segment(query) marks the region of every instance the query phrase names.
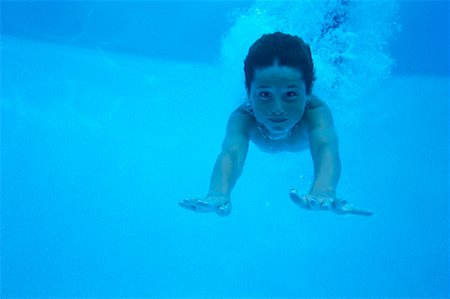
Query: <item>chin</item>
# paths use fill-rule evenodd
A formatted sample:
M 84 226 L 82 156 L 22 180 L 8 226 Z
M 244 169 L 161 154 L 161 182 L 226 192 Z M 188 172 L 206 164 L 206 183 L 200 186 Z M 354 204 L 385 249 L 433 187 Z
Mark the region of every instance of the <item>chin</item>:
M 287 126 L 272 126 L 268 127 L 270 131 L 278 133 L 281 133 L 289 131 L 291 127 Z

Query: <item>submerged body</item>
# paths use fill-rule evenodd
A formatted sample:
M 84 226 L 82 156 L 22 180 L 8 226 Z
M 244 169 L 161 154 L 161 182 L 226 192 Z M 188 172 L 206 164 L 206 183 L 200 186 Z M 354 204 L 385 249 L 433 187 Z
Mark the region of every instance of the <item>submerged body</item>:
M 301 152 L 309 147 L 314 167 L 314 180 L 307 195 L 300 197 L 295 189 L 289 190 L 289 195 L 294 202 L 302 208 L 331 210 L 341 213 L 359 212 L 335 197 L 341 169 L 338 147 L 338 140 L 331 112 L 327 105 L 311 93 L 314 76 L 313 65 L 309 46 L 297 37 L 280 33 L 276 33 L 262 36 L 250 49 L 245 62 L 246 85 L 248 100 L 230 114 L 221 152 L 217 158 L 211 178 L 209 192 L 204 198 L 182 200 L 180 206 L 198 212 L 215 212 L 220 215 L 228 215 L 231 211 L 231 192 L 243 170 L 250 141 L 263 150 L 269 152 L 286 151 Z

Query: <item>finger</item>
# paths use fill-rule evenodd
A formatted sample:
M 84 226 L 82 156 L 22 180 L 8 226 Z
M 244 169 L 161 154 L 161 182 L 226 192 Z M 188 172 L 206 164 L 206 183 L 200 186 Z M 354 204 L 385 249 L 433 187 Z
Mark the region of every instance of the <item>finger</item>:
M 333 211 L 339 214 L 352 214 L 356 215 L 369 216 L 373 215 L 373 212 L 356 208 L 352 205 L 350 203 L 349 205 L 347 201 L 337 199 L 333 204 Z
M 298 193 L 296 189 L 292 188 L 289 192 L 289 195 L 292 201 L 299 206 L 304 209 L 309 209 L 309 208 L 306 201 L 305 197 L 301 197 Z
M 325 210 L 329 210 L 332 209 L 332 203 L 333 203 L 332 199 L 328 199 L 328 198 L 324 200 L 323 200 L 321 204 L 321 209 Z
M 200 208 L 207 208 L 210 204 L 206 202 L 201 200 L 197 200 L 195 203 L 196 206 Z
M 217 205 L 213 204 L 200 200 L 199 200 L 195 202 L 195 211 L 198 212 L 213 212 L 217 210 Z
M 183 207 L 185 207 L 192 206 L 194 201 L 195 200 L 189 199 L 183 199 L 185 200 L 181 200 L 178 204 Z
M 347 206 L 347 201 L 340 199 L 335 199 L 332 203 L 332 209 L 337 213 L 341 214 L 345 214 L 345 211 L 344 213 L 343 208 L 346 204 Z
M 308 207 L 313 210 L 317 210 L 321 208 L 321 204 L 317 199 L 308 197 L 306 195 L 305 199 Z
M 195 210 L 195 205 L 190 202 L 184 201 L 180 201 L 179 203 L 179 207 L 180 206 L 187 209 L 191 210 Z
M 224 216 L 228 216 L 231 212 L 231 202 L 227 202 L 226 204 L 220 207 L 216 210 L 217 215 L 224 217 Z
M 365 216 L 369 216 L 373 215 L 373 212 L 365 210 L 358 209 L 350 206 L 348 206 L 347 205 L 343 207 L 342 210 L 345 214 L 351 214 Z
M 217 207 L 213 206 L 206 202 L 199 199 L 187 199 L 179 202 L 179 205 L 184 208 L 197 212 L 206 212 L 215 211 Z
M 196 204 L 194 203 L 198 201 L 201 199 L 197 198 L 187 198 L 189 199 L 184 199 L 179 202 L 180 205 L 187 205 Z

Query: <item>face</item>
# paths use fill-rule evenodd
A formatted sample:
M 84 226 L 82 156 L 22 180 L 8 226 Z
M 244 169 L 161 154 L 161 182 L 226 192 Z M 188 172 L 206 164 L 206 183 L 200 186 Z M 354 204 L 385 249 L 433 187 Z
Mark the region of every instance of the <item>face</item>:
M 258 69 L 255 70 L 254 79 L 250 86 L 249 97 L 252 104 L 255 117 L 257 121 L 263 124 L 266 128 L 275 133 L 279 133 L 286 132 L 299 122 L 304 113 L 306 102 L 306 90 L 304 80 L 301 71 L 287 66 L 280 66 L 276 64 L 271 66 Z

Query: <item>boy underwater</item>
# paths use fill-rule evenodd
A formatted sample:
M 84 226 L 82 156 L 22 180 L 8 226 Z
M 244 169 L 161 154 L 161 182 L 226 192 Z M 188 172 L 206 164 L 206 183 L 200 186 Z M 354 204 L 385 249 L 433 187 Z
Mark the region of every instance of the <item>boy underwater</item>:
M 231 211 L 231 192 L 243 170 L 250 142 L 251 141 L 262 150 L 270 152 L 286 151 L 297 152 L 310 148 L 314 169 L 314 180 L 307 195 L 301 197 L 293 187 L 289 192 L 290 199 L 301 208 L 312 210 L 327 210 L 342 214 L 355 214 L 369 216 L 371 212 L 354 208 L 345 201 L 336 198 L 336 190 L 341 171 L 341 165 L 338 148 L 338 140 L 331 112 L 327 105 L 311 93 L 315 78 L 314 66 L 309 45 L 297 36 L 277 32 L 270 34 L 265 34 L 252 44 L 244 61 L 245 83 L 248 99 L 230 114 L 221 152 L 218 156 L 211 176 L 209 191 L 205 197 L 181 200 L 180 206 L 196 212 L 214 212 L 221 216 L 228 216 Z

